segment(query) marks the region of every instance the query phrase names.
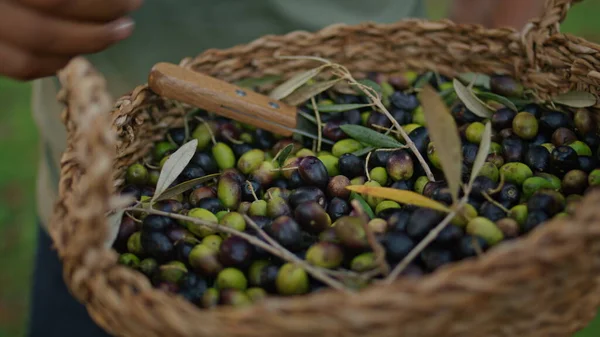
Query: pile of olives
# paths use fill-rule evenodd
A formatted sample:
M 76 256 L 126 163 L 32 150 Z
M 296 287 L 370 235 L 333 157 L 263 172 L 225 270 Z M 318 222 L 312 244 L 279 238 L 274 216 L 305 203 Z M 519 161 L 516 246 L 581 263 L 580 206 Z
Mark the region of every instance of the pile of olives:
M 347 124 L 361 125 L 379 131 L 393 126 L 389 119 L 371 106 L 320 114 L 323 137 L 332 141 L 334 145 L 323 143 L 320 151 L 316 150 L 314 140 L 300 137 L 286 138 L 203 111 L 196 111 L 199 118 L 189 118 L 185 126 L 171 129 L 162 141 L 157 142 L 148 157 L 128 168 L 123 192 L 143 201 L 153 196 L 162 167 L 171 154 L 190 139 L 198 140 L 196 153 L 172 186 L 210 174 L 221 173 L 216 179 L 199 184 L 172 198 L 156 202 L 155 209 L 211 222 L 259 237 L 255 228 L 247 223 L 245 215 L 285 249 L 313 266 L 334 272 L 343 283 L 345 274 L 371 272 L 379 266 L 368 235 L 370 231 L 385 250 L 385 262 L 393 268 L 446 216 L 443 212 L 351 192 L 346 187 L 350 185 L 382 186 L 416 192 L 447 205 L 453 203 L 435 150 L 431 144 L 422 109 L 413 85 L 425 76 L 408 73 L 402 78 L 371 77 L 384 89 L 386 108 L 404 129 L 435 175 L 437 181 L 429 181 L 414 153 L 408 148 L 389 151 L 362 151 L 366 145 L 348 136 L 340 127 Z M 481 141 L 485 123 L 490 121 L 492 126 L 491 147 L 486 161 L 474 184 L 466 207 L 408 267 L 400 277 L 420 277 L 450 263 L 479 256 L 494 246 L 526 234 L 554 217 L 572 215 L 586 190 L 600 184 L 599 153 L 600 137 L 589 110 L 580 109 L 573 113 L 522 101 L 517 111 L 494 101 L 486 102 L 496 110 L 490 119 L 480 118 L 455 97 L 449 104 L 462 140 L 464 184 L 468 179 Z M 248 306 L 268 296 L 295 296 L 328 288 L 299 265 L 272 254 L 238 236 L 224 233 L 194 223 L 154 214 L 124 213 L 114 248 L 121 254 L 119 262 L 145 274 L 155 287 L 180 295 L 203 309 L 221 305 Z M 328 91 L 316 96 L 319 105 L 346 105 L 370 103 L 364 95 Z M 513 79 L 492 75 L 490 92 L 503 96 L 522 98 L 522 89 Z M 428 81 L 439 93 L 452 87 L 451 79 L 436 75 Z M 283 164 L 279 164 L 283 150 L 291 148 Z M 356 210 L 351 200 L 358 200 L 364 209 Z M 306 114 L 315 114 L 311 108 L 301 105 Z M 374 280 L 384 276 L 374 273 Z

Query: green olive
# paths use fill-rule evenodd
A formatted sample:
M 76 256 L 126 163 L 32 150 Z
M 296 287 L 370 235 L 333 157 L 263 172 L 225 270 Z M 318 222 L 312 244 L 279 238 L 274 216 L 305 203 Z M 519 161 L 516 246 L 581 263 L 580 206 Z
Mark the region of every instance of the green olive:
M 238 269 L 229 267 L 221 270 L 217 276 L 216 280 L 216 284 L 218 289 L 229 289 L 246 290 L 247 286 L 247 280 L 243 272 Z
M 422 106 L 418 106 L 413 112 L 412 114 L 413 118 L 412 121 L 413 123 L 418 124 L 422 126 L 427 126 L 427 125 L 424 112 Z
M 421 176 L 417 178 L 414 185 L 414 191 L 419 194 L 423 194 L 423 191 L 429 180 L 427 176 Z
M 366 252 L 368 253 L 363 253 L 353 258 L 350 265 L 350 269 L 356 272 L 365 272 L 373 269 L 377 267 L 377 264 L 375 254 L 371 252 Z
M 267 297 L 267 293 L 264 289 L 256 287 L 251 288 L 247 289 L 246 293 L 247 295 L 254 304 L 263 300 Z
M 127 266 L 134 269 L 138 269 L 140 265 L 140 261 L 138 257 L 135 255 L 131 253 L 124 253 L 119 256 L 118 262 L 119 264 Z
M 523 139 L 528 140 L 535 138 L 537 135 L 539 126 L 536 117 L 532 114 L 528 112 L 519 112 L 514 118 L 512 124 L 513 132 L 518 136 Z
M 158 142 L 155 146 L 153 150 L 153 157 L 155 161 L 159 161 L 165 157 L 167 153 L 171 152 L 177 149 L 176 145 L 170 142 L 166 141 L 161 141 L 163 142 Z
M 267 205 L 268 205 L 267 201 L 263 200 L 257 200 L 252 202 L 250 207 L 247 213 L 251 216 L 266 216 L 267 214 Z
M 484 176 L 490 179 L 496 184 L 499 180 L 499 172 L 498 168 L 494 163 L 490 162 L 485 162 L 482 167 L 480 171 L 479 176 Z
M 570 147 L 575 150 L 578 156 L 593 156 L 592 151 L 588 145 L 581 141 L 577 140 L 567 145 Z
M 127 183 L 137 185 L 143 185 L 147 183 L 149 179 L 148 171 L 144 165 L 136 163 L 128 167 L 126 174 L 126 179 Z
M 212 127 L 210 130 L 206 123 L 202 123 L 196 127 L 191 136 L 193 138 L 197 140 L 197 149 L 199 150 L 203 150 L 210 144 L 212 140 L 211 136 L 212 132 Z
M 235 155 L 232 149 L 226 144 L 221 142 L 217 142 L 213 147 L 211 151 L 214 158 L 216 162 L 218 167 L 222 170 L 228 169 L 230 168 L 234 168 L 236 163 Z
M 276 280 L 276 287 L 279 294 L 285 296 L 300 295 L 309 292 L 309 279 L 305 270 L 291 263 L 287 263 L 282 265 L 278 272 Z
M 596 186 L 600 185 L 600 169 L 593 169 L 588 176 L 588 182 L 590 186 Z
M 433 142 L 428 143 L 427 151 L 427 155 L 429 160 L 434 167 L 438 169 L 442 169 L 442 168 L 439 156 L 438 156 Z
M 184 263 L 177 261 L 173 261 L 161 266 L 160 266 L 158 271 L 159 275 L 159 278 L 163 281 L 174 283 L 178 283 L 186 275 L 188 271 Z
M 143 247 L 141 241 L 141 232 L 137 232 L 133 233 L 129 238 L 127 242 L 127 248 L 128 252 L 133 254 L 139 256 L 143 255 L 144 253 Z
M 478 215 L 478 213 L 474 206 L 470 204 L 465 204 L 457 215 L 451 220 L 451 224 L 455 225 L 455 226 L 463 228 L 468 224 L 470 220 L 476 218 Z
M 516 205 L 510 209 L 509 216 L 511 218 L 517 221 L 517 222 L 522 228 L 525 224 L 528 216 L 528 210 L 526 205 Z
M 220 295 L 218 290 L 214 288 L 210 288 L 205 291 L 205 292 L 202 297 L 201 303 L 203 308 L 208 309 L 214 308 L 218 306 Z
M 218 224 L 218 218 L 212 213 L 208 210 L 201 208 L 194 208 L 188 212 L 187 216 L 202 220 L 208 222 L 215 224 Z M 188 230 L 198 237 L 203 238 L 209 235 L 215 234 L 216 232 L 215 230 L 201 224 L 197 224 L 190 221 L 186 222 Z
M 375 210 L 375 214 L 378 214 L 387 209 L 396 208 L 401 208 L 401 207 L 397 202 L 389 200 L 384 200 L 380 202 L 379 202 L 376 207 Z
M 330 154 L 322 154 L 318 156 L 318 158 L 325 166 L 327 170 L 329 176 L 332 177 L 339 175 L 339 168 L 338 164 L 339 158 L 334 156 Z
M 467 128 L 465 132 L 466 138 L 470 143 L 479 144 L 481 141 L 482 136 L 485 128 L 484 124 L 480 122 L 472 122 Z
M 218 252 L 220 248 L 220 246 L 223 240 L 221 236 L 216 234 L 212 234 L 207 236 L 202 239 L 202 244 L 207 245 L 205 246 L 209 247 Z
M 219 222 L 220 225 L 242 232 L 246 229 L 246 223 L 243 215 L 237 212 L 228 212 Z M 225 233 L 221 233 L 222 236 L 229 236 Z
M 526 165 L 522 163 L 518 162 L 510 162 L 505 164 L 500 168 L 499 172 L 504 175 L 506 181 L 517 184 L 518 185 L 522 185 L 525 180 L 533 176 L 532 170 Z
M 376 167 L 371 170 L 369 176 L 370 174 L 371 179 L 378 182 L 381 186 L 385 186 L 387 183 L 388 177 L 386 169 L 382 167 Z
M 237 163 L 237 169 L 242 173 L 247 175 L 253 172 L 258 169 L 265 159 L 265 154 L 262 150 L 258 149 L 252 149 L 242 155 L 239 159 Z
M 352 153 L 356 151 L 363 149 L 363 145 L 359 142 L 353 139 L 349 138 L 347 139 L 343 139 L 339 141 L 336 142 L 333 146 L 332 150 L 332 154 L 338 158 L 345 154 Z
M 482 217 L 477 217 L 471 220 L 470 220 L 466 227 L 467 233 L 483 238 L 490 246 L 498 243 L 504 239 L 504 235 L 495 223 L 486 218 Z
M 306 256 L 306 261 L 311 264 L 322 268 L 331 269 L 339 267 L 342 262 L 343 258 L 343 251 L 341 247 L 333 243 L 325 242 L 318 242 L 310 247 L 307 251 Z
M 367 203 L 374 209 L 380 202 L 384 200 L 384 199 L 377 197 L 376 197 L 369 195 L 365 195 L 364 198 Z M 377 181 L 372 180 L 365 183 L 364 186 L 377 187 L 381 187 L 381 183 L 380 185 Z

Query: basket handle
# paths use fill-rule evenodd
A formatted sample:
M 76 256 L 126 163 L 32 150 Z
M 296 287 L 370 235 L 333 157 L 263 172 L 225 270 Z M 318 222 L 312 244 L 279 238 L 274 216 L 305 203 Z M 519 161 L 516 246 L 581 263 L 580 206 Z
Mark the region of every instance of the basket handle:
M 535 51 L 537 46 L 541 46 L 552 36 L 560 33 L 560 25 L 566 17 L 568 12 L 573 5 L 584 0 L 546 0 L 543 13 L 540 17 L 530 21 L 524 28 L 522 32 L 522 38 L 528 60 L 531 65 L 535 65 Z

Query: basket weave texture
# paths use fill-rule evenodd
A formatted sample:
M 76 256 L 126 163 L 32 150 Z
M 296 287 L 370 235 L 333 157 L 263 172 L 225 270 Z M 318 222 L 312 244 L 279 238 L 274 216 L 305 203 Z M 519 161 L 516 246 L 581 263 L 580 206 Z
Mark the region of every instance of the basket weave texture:
M 154 289 L 144 276 L 117 263 L 118 254 L 104 243 L 108 234 L 106 214 L 114 205 L 115 196 L 127 166 L 141 158 L 170 127 L 181 125 L 186 106 L 160 98 L 143 85 L 113 102 L 106 92 L 104 79 L 86 60 L 74 59 L 59 75 L 64 86 L 58 98 L 67 105 L 62 116 L 68 132 L 68 146 L 62 158 L 59 197 L 50 229 L 57 250 L 64 264 L 64 277 L 75 298 L 85 304 L 94 320 L 110 333 L 121 336 L 212 336 L 260 337 L 279 336 L 568 336 L 589 323 L 596 313 L 600 299 L 600 193 L 586 195 L 579 213 L 567 220 L 553 220 L 525 237 L 499 246 L 479 258 L 453 264 L 419 280 L 401 279 L 389 286 L 373 286 L 354 296 L 332 291 L 290 299 L 274 299 L 247 309 L 221 308 L 205 312 L 182 299 Z M 314 62 L 281 60 L 276 55 L 315 55 L 343 64 L 358 77 L 370 71 L 392 73 L 404 70 L 434 70 L 449 77 L 464 72 L 500 73 L 517 77 L 543 99 L 575 88 L 597 94 L 600 89 L 600 47 L 583 39 L 559 33 L 558 27 L 572 4 L 579 1 L 548 0 L 545 15 L 531 23 L 521 32 L 509 29 L 488 30 L 475 25 L 457 25 L 449 21 L 406 20 L 393 24 L 333 25 L 315 33 L 293 32 L 284 36 L 266 36 L 250 43 L 225 50 L 209 50 L 196 57 L 182 60 L 181 65 L 227 81 L 272 74 L 288 76 L 314 66 Z M 597 115 L 600 104 L 592 108 Z

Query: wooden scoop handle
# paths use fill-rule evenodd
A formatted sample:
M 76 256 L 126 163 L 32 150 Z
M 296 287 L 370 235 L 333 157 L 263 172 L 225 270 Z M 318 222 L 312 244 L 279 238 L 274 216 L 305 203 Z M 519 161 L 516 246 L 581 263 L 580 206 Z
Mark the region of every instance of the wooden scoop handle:
M 261 128 L 283 136 L 291 136 L 297 124 L 297 112 L 296 107 L 288 105 L 280 101 L 273 100 L 268 97 L 215 78 L 169 63 L 158 63 L 151 70 L 148 81 L 150 89 L 159 95 L 171 99 L 180 101 L 234 120 Z

